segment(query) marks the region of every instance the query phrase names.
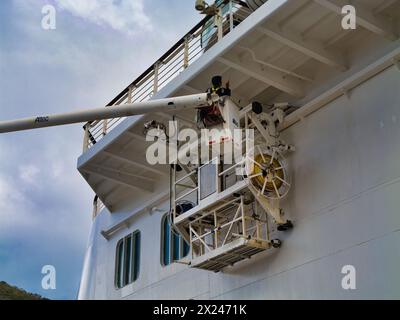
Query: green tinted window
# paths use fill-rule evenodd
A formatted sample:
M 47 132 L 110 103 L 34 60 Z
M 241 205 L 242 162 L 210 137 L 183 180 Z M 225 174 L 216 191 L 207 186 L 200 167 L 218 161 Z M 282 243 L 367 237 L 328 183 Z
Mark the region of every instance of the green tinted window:
M 119 241 L 117 245 L 116 252 L 115 282 L 116 288 L 121 288 L 137 280 L 139 274 L 140 264 L 140 231 L 135 231 L 135 232 L 127 236 Z

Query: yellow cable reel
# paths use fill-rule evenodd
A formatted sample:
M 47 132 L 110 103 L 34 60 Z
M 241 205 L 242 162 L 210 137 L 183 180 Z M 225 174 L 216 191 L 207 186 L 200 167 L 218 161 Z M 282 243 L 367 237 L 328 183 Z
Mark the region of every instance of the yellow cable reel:
M 278 160 L 274 158 L 271 162 L 272 156 L 265 154 L 260 154 L 255 157 L 255 161 L 254 168 L 252 175 L 256 176 L 254 179 L 255 184 L 257 184 L 260 189 L 265 185 L 265 191 L 270 192 L 275 191 L 275 187 L 279 190 L 283 183 L 284 176 L 284 172 L 282 167 Z
M 290 183 L 289 178 L 285 169 L 284 159 L 277 150 L 273 151 L 269 148 L 267 149 L 258 145 L 255 149 L 254 159 L 250 159 L 251 165 L 251 172 L 248 177 L 253 186 L 264 196 L 271 199 L 280 199 L 286 196 L 290 188 Z

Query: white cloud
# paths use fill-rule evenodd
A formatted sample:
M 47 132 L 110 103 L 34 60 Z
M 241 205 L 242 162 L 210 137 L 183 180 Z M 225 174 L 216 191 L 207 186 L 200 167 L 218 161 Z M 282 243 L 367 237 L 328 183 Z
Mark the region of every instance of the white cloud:
M 0 232 L 2 236 L 3 236 L 9 232 L 17 226 L 26 225 L 31 225 L 35 224 L 34 218 L 28 214 L 32 208 L 32 203 L 25 196 L 15 184 L 12 180 L 0 175 Z
M 7 49 L 0 52 L 0 86 L 3 90 L 0 99 L 0 104 L 8 107 L 0 108 L 0 119 L 6 119 L 46 112 L 65 112 L 72 108 L 86 108 L 102 105 L 129 83 L 169 47 L 179 37 L 199 19 L 192 7 L 192 1 L 157 1 L 158 10 L 149 10 L 150 3 L 155 1 L 119 0 L 110 1 L 100 0 L 13 0 L 13 11 L 7 15 L 4 41 L 0 45 Z M 4 257 L 4 263 L 0 263 L 0 274 L 6 280 L 15 273 L 19 279 L 32 278 L 36 281 L 29 266 L 52 261 L 57 265 L 68 261 L 68 269 L 63 276 L 69 283 L 60 287 L 56 294 L 59 299 L 67 292 L 70 298 L 75 295 L 69 291 L 76 291 L 75 277 L 79 277 L 81 262 L 91 222 L 93 192 L 76 170 L 76 157 L 81 153 L 82 127 L 77 125 L 31 132 L 24 134 L 0 135 L 0 251 L 16 254 Z M 57 30 L 48 32 L 41 28 L 41 7 L 47 3 L 57 4 Z M 91 24 L 98 24 L 120 32 L 104 32 L 104 28 L 87 28 Z M 124 35 L 136 33 L 137 41 L 127 41 Z M 142 32 L 152 28 L 162 30 L 159 34 Z M 29 186 L 21 177 L 36 182 Z M 21 84 L 25 89 L 24 96 L 19 95 Z M 25 101 L 26 95 L 30 98 L 29 109 Z M 76 23 L 75 15 L 84 23 Z M 30 263 L 25 263 L 24 256 L 29 258 Z M 29 168 L 29 164 L 40 170 Z M 180 18 L 176 20 L 177 12 Z
M 130 34 L 134 34 L 139 30 L 152 30 L 152 24 L 150 19 L 144 11 L 144 0 L 79 0 L 56 0 L 56 2 L 60 8 L 68 11 L 74 15 L 100 25 L 107 25 L 115 30 Z
M 37 176 L 40 172 L 40 169 L 34 165 L 30 165 L 32 164 L 28 165 L 21 165 L 19 168 L 19 176 L 22 181 L 29 184 L 34 184 L 35 180 Z
M 64 162 L 58 161 L 54 161 L 51 165 L 51 174 L 53 179 L 58 179 L 64 176 L 71 168 L 68 168 L 66 171 L 66 166 Z

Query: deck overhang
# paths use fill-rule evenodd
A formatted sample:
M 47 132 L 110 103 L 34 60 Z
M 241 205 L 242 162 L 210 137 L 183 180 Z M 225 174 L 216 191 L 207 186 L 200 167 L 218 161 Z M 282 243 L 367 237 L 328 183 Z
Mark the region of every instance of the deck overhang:
M 223 38 L 154 95 L 153 99 L 204 92 L 208 88 L 211 77 L 217 74 L 230 81 L 233 96 L 242 107 L 255 100 L 266 104 L 287 101 L 301 108 L 287 118 L 291 124 L 335 98 L 349 91 L 351 87 L 393 64 L 397 64 L 400 59 L 399 23 L 400 19 L 400 1 L 382 0 L 361 0 L 352 1 L 358 12 L 357 30 L 343 30 L 341 24 L 341 8 L 345 2 L 337 0 L 270 0 Z M 167 113 L 158 113 L 153 115 L 137 116 L 123 120 L 82 155 L 78 160 L 78 169 L 100 199 L 111 212 L 123 206 L 134 206 L 137 198 L 138 203 L 151 200 L 154 195 L 168 189 L 169 165 L 150 166 L 146 161 L 145 155 L 148 144 L 143 133 L 143 123 L 149 120 L 167 122 L 173 118 Z M 194 111 L 179 112 L 180 120 L 188 127 L 194 127 Z

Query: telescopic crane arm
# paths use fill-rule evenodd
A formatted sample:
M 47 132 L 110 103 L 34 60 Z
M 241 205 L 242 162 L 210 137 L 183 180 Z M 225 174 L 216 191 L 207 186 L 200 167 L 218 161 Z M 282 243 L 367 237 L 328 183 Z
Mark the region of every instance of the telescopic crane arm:
M 219 96 L 215 94 L 203 93 L 199 94 L 191 95 L 154 100 L 143 102 L 90 109 L 74 112 L 52 115 L 41 116 L 29 118 L 0 122 L 0 133 L 4 133 L 48 127 L 101 120 L 123 117 L 139 115 L 163 111 L 177 111 L 185 109 L 190 109 L 206 107 L 211 105 L 219 100 Z

